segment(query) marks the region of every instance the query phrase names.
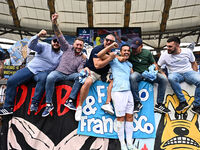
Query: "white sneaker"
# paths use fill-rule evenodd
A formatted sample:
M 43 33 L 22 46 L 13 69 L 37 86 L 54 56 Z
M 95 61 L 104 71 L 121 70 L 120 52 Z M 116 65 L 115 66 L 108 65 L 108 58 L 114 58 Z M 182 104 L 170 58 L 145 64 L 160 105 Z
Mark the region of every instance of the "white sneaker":
M 114 115 L 114 113 L 112 105 L 109 103 L 110 104 L 105 104 L 101 106 L 101 110 L 102 109 L 106 112 L 112 115 Z
M 75 120 L 78 121 L 82 120 L 81 119 L 82 113 L 82 106 L 78 106 L 76 110 L 75 116 Z

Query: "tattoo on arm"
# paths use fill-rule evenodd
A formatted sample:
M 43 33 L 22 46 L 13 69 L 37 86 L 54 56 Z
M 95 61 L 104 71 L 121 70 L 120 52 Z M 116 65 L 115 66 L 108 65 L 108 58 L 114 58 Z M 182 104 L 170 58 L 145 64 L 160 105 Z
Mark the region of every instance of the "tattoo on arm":
M 58 25 L 56 24 L 52 24 L 52 29 L 53 27 L 54 33 L 58 36 L 62 34 L 62 33 L 58 27 Z

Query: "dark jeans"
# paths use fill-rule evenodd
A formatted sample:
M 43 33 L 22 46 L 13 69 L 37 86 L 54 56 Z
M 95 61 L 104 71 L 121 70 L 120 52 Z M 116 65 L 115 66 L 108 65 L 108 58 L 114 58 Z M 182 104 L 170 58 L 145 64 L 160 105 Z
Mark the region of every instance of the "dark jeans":
M 18 86 L 27 81 L 31 79 L 32 77 L 37 82 L 33 99 L 33 102 L 37 102 L 41 99 L 45 89 L 45 86 L 46 78 L 49 72 L 41 72 L 35 75 L 26 67 L 24 68 L 19 70 L 13 75 L 9 78 L 7 82 L 6 95 L 4 106 L 4 108 L 8 108 L 8 107 L 12 108 L 14 107 L 14 103 L 16 92 L 17 86 Z

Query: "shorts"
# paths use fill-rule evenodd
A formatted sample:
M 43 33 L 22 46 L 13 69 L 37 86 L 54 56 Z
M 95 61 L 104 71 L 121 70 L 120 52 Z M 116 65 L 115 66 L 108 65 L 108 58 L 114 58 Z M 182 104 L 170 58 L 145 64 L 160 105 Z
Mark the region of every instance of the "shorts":
M 118 92 L 111 92 L 111 95 L 113 103 L 115 110 L 116 116 L 119 117 L 125 116 L 125 114 L 133 114 L 134 107 L 134 103 L 133 98 L 131 91 L 122 91 Z
M 93 84 L 96 80 L 100 80 L 101 79 L 101 75 L 98 74 L 93 71 L 90 70 L 90 76 L 89 77 L 93 80 Z

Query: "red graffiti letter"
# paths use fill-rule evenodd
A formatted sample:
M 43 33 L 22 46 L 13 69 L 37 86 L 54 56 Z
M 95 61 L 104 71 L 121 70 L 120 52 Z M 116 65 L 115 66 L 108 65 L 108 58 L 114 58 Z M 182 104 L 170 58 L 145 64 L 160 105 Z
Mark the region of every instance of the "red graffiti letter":
M 15 105 L 13 111 L 15 111 L 21 107 L 21 106 L 24 102 L 26 98 L 28 90 L 27 86 L 23 85 L 20 86 L 21 90 L 22 88 L 22 93 L 19 101 L 17 104 L 16 97 L 15 98 Z M 18 93 L 19 88 L 18 86 L 17 91 Z

